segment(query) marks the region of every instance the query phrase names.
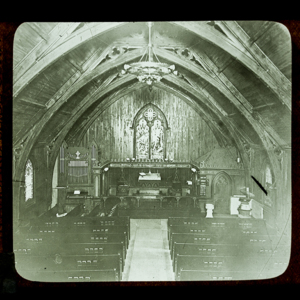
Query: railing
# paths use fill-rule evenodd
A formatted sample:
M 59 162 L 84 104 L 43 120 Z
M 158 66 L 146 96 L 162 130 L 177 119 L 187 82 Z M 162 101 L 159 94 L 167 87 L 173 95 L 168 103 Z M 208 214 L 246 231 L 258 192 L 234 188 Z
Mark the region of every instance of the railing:
M 156 195 L 152 199 L 150 194 L 149 196 L 146 195 L 141 195 L 139 196 L 108 196 L 96 198 L 92 200 L 94 203 L 93 207 L 99 205 L 103 208 L 109 208 L 119 202 L 121 207 L 140 208 L 142 202 L 156 201 L 159 202 L 159 207 L 164 208 L 182 209 L 183 208 L 200 208 L 200 202 L 206 202 L 198 197 L 184 196 L 164 196 Z

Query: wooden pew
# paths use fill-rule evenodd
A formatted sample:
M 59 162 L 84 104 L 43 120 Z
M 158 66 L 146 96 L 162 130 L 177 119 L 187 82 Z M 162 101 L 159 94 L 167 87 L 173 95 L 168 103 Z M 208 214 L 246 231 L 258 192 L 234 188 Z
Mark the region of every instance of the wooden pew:
M 245 218 L 240 218 L 235 216 L 221 217 L 208 218 L 202 217 L 198 216 L 200 217 L 169 217 L 167 222 L 168 226 L 171 225 L 194 225 L 201 224 L 205 223 L 210 225 L 211 226 L 217 226 L 221 227 L 223 226 L 230 227 L 234 227 L 238 224 L 241 226 L 246 226 L 249 228 L 253 226 L 261 226 L 265 224 L 265 222 L 263 219 Z
M 288 237 L 277 236 L 273 230 L 267 227 L 264 220 L 233 218 L 229 217 L 211 218 L 175 218 L 173 217 L 168 219 L 168 233 L 170 252 L 173 263 L 173 269 L 176 276 L 176 280 L 240 280 L 262 278 L 275 273 L 280 274 L 287 266 L 290 255 L 290 250 Z
M 78 270 L 74 270 L 58 271 L 47 271 L 45 270 L 40 272 L 34 271 L 25 271 L 22 273 L 23 277 L 32 281 L 43 282 L 105 282 L 116 282 L 121 280 L 119 273 L 117 269 L 93 270 Z
M 206 244 L 184 243 L 179 243 L 175 242 L 173 245 L 173 250 L 171 253 L 171 257 L 173 261 L 177 254 L 184 255 L 194 255 L 213 256 L 217 256 L 226 255 L 224 256 L 233 255 L 239 256 L 256 255 L 271 255 L 281 257 L 288 257 L 290 253 L 289 248 L 283 245 L 273 246 L 269 244 L 257 244 L 259 245 L 251 244 L 246 244 L 242 245 L 238 244 Z
M 260 219 L 243 219 L 236 217 L 232 217 L 224 218 L 226 217 L 214 218 L 200 218 L 191 217 L 193 218 L 183 217 L 170 217 L 167 224 L 168 230 L 168 236 L 170 236 L 170 232 L 171 228 L 175 228 L 177 225 L 177 228 L 181 227 L 183 228 L 190 227 L 195 229 L 208 231 L 209 230 L 222 230 L 222 228 L 225 230 L 236 229 L 238 228 L 243 231 L 256 231 L 257 233 L 264 234 L 273 233 L 267 228 L 264 220 Z M 187 230 L 186 228 L 182 230 Z
M 126 217 L 91 217 L 86 216 L 82 217 L 69 217 L 67 218 L 63 217 L 59 218 L 55 217 L 43 218 L 30 219 L 30 226 L 45 226 L 49 227 L 66 226 L 72 225 L 77 227 L 84 226 L 123 226 L 123 225 L 127 226 L 127 230 L 130 235 L 130 218 L 125 216 Z
M 68 244 L 64 243 L 56 244 L 54 247 L 53 244 L 45 243 L 36 243 L 31 241 L 27 241 L 27 243 L 23 242 L 17 243 L 14 244 L 14 253 L 20 257 L 22 255 L 37 256 L 42 254 L 45 255 L 53 255 L 57 254 L 66 255 L 97 255 L 120 254 L 124 263 L 126 256 L 126 248 L 123 242 L 113 243 L 70 243 Z
M 97 270 L 99 271 L 112 270 L 116 270 L 119 279 L 123 278 L 122 277 L 122 273 L 124 265 L 120 254 L 98 255 L 64 255 L 56 254 L 47 256 L 43 255 L 37 256 L 23 255 L 19 256 L 18 254 L 16 257 L 16 269 L 20 275 L 25 274 L 28 272 L 38 272 L 43 278 L 43 272 L 65 272 L 67 276 L 70 276 L 69 273 L 71 271 L 77 270 L 78 277 L 82 271 L 86 271 L 86 275 L 89 271 L 93 271 Z
M 78 280 L 77 277 L 86 280 L 103 280 L 107 274 L 108 281 L 120 280 L 124 266 L 130 236 L 130 221 L 129 217 L 107 217 L 99 218 L 75 216 L 77 217 L 50 217 L 34 219 L 30 221 L 30 226 L 19 227 L 15 232 L 14 241 L 14 246 L 17 265 L 16 266 L 21 273 L 31 274 L 36 273 L 41 275 L 38 279 L 44 280 L 51 279 L 51 273 L 55 272 L 55 280 Z M 99 270 L 102 275 L 96 275 L 95 270 Z M 92 278 L 89 272 L 93 272 Z
M 177 281 L 221 281 L 227 280 L 225 281 L 232 280 L 255 280 L 259 278 L 259 273 L 257 272 L 239 271 L 227 271 L 225 272 L 209 270 L 211 271 L 196 270 L 192 270 L 182 269 L 180 270 L 179 270 L 175 279 Z
M 180 243 L 174 242 L 172 249 L 171 256 L 171 258 L 174 262 L 174 257 L 178 256 L 177 255 L 177 254 L 182 255 L 194 255 L 213 256 L 217 256 L 235 254 L 239 253 L 240 249 L 238 244 L 208 244 L 210 245 L 204 244 L 184 243 Z
M 260 276 L 264 276 L 268 277 L 272 274 L 276 277 L 284 272 L 288 265 L 288 259 L 285 257 L 278 257 L 270 255 L 252 256 L 220 256 L 216 257 L 192 255 L 179 255 L 179 253 L 175 259 L 175 264 L 174 268 L 176 280 L 187 280 L 182 278 L 182 271 L 198 271 L 198 276 L 201 276 L 201 280 L 211 280 L 211 273 L 213 272 L 215 277 L 232 277 L 232 273 L 239 272 L 245 272 L 244 275 L 248 273 L 256 276 L 252 279 L 256 279 Z M 234 280 L 243 280 L 248 278 L 237 278 L 230 278 Z M 238 274 L 242 273 L 235 273 Z
M 38 234 L 51 234 L 54 236 L 58 234 L 63 234 L 72 233 L 81 234 L 102 233 L 106 233 L 111 234 L 122 233 L 126 234 L 127 238 L 127 246 L 130 238 L 127 225 L 113 225 L 115 226 L 107 225 L 97 225 L 75 226 L 72 224 L 68 224 L 64 226 L 62 225 L 52 226 L 50 227 L 45 225 L 37 226 L 29 226 L 31 227 L 26 226 L 18 228 L 19 233 L 25 236 L 32 236 Z
M 204 233 L 211 234 L 216 233 L 224 235 L 231 234 L 229 233 L 233 230 L 235 232 L 237 231 L 241 233 L 248 234 L 252 234 L 267 235 L 270 233 L 269 232 L 265 226 L 260 226 L 262 227 L 257 226 L 249 228 L 244 228 L 238 225 L 237 223 L 237 226 L 233 228 L 234 227 L 214 227 L 209 224 L 205 222 L 197 224 L 181 225 L 170 225 L 168 229 L 168 238 L 170 238 L 171 233 Z
M 241 270 L 241 269 L 245 271 L 254 272 L 262 268 L 266 264 L 268 264 L 271 258 L 271 255 L 258 255 L 252 256 L 248 255 L 242 256 L 230 255 L 226 256 L 224 255 L 220 256 L 216 256 L 190 255 L 183 255 L 177 254 L 174 260 L 174 271 L 176 275 L 180 269 L 208 270 L 210 269 L 222 271 L 237 271 Z
M 68 213 L 67 214 L 64 218 L 75 217 L 81 216 L 84 212 L 84 204 L 80 204 L 78 205 Z
M 127 250 L 128 246 L 127 240 L 128 240 L 126 232 L 121 233 L 92 233 L 88 234 L 82 233 L 56 233 L 53 236 L 52 233 L 43 233 L 29 234 L 25 237 L 25 241 L 30 241 L 38 243 L 50 243 L 54 244 L 67 243 L 93 243 L 97 242 L 104 243 L 114 243 L 123 242 Z
M 88 217 L 97 217 L 98 214 L 102 212 L 105 213 L 105 209 L 100 206 L 101 205 L 96 205 L 87 216 Z
M 171 252 L 172 252 L 173 244 L 174 242 L 181 243 L 207 244 L 238 244 L 242 245 L 246 244 L 257 245 L 263 246 L 269 244 L 273 245 L 276 239 L 277 238 L 269 235 L 251 235 L 243 234 L 221 235 L 206 234 L 194 233 L 172 233 L 170 237 L 169 246 Z

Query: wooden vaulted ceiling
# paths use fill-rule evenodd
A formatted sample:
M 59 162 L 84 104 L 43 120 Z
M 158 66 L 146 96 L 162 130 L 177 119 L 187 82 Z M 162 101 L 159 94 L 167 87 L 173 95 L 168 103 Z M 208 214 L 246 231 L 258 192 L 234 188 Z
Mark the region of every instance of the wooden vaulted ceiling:
M 251 145 L 261 146 L 262 135 L 280 147 L 291 146 L 291 44 L 288 30 L 280 23 L 263 21 L 203 21 L 197 22 L 155 22 L 152 28 L 152 41 L 155 53 L 160 61 L 174 64 L 179 75 L 166 75 L 154 88 L 161 88 L 180 97 L 198 111 L 209 124 L 220 141 L 230 144 L 230 133 L 242 138 Z M 123 95 L 137 88 L 146 88 L 132 75 L 120 75 L 124 64 L 140 60 L 148 43 L 148 28 L 146 22 L 117 23 L 24 23 L 17 30 L 14 41 L 13 82 L 13 142 L 15 146 L 28 141 L 32 145 L 46 145 L 52 142 L 60 143 L 64 140 L 73 144 L 105 108 Z

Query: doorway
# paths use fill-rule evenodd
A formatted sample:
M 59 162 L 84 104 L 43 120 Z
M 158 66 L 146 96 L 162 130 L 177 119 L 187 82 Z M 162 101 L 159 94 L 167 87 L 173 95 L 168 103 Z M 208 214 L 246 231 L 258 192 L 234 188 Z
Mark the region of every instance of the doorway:
M 230 199 L 232 191 L 232 181 L 229 175 L 224 172 L 219 172 L 215 177 L 213 181 L 213 198 L 215 206 L 214 209 L 214 213 L 219 214 L 230 214 Z

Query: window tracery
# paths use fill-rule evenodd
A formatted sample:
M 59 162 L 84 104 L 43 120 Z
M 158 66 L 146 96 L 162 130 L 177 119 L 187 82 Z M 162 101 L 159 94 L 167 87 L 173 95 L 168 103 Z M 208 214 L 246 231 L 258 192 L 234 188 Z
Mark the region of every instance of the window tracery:
M 165 116 L 163 114 L 158 108 L 153 105 L 147 107 L 141 110 L 137 115 L 134 122 L 135 132 L 135 143 L 134 147 L 135 151 L 135 157 L 138 159 L 164 159 L 166 149 L 165 148 L 165 131 L 167 127 Z

